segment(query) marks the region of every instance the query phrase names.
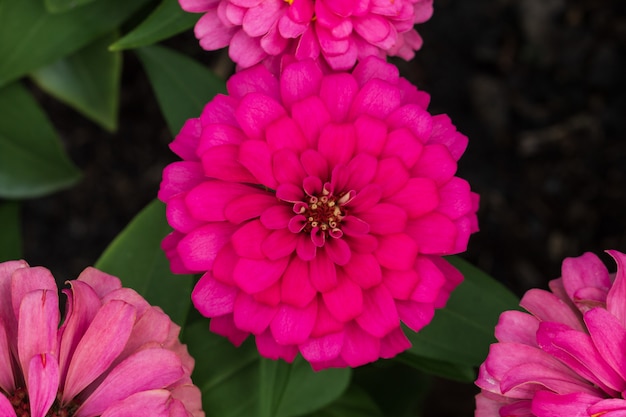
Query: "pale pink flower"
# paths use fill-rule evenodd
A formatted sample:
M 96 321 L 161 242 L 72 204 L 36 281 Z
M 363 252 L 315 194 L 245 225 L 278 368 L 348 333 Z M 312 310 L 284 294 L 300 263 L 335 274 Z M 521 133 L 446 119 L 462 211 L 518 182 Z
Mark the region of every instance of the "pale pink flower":
M 55 280 L 49 270 L 41 267 L 29 267 L 25 261 L 0 262 L 0 417 L 87 417 L 140 416 L 203 417 L 199 390 L 189 378 L 195 362 L 178 339 L 179 329 L 161 309 L 151 306 L 133 290 L 121 287 L 119 279 L 92 268 L 85 269 L 77 280 L 68 282 L 71 288 L 63 291 L 67 298 L 64 318 L 60 327 L 59 295 Z
M 377 0 L 365 1 L 343 0 L 179 0 L 181 7 L 186 11 L 204 14 L 195 26 L 195 33 L 202 47 L 207 50 L 214 50 L 229 46 L 230 57 L 242 68 L 247 68 L 269 58 L 287 54 L 295 55 L 298 60 L 321 57 L 335 70 L 351 69 L 356 61 L 368 56 L 398 56 L 408 61 L 422 45 L 422 39 L 414 28 L 414 24 L 425 22 L 433 13 L 432 0 Z
M 537 417 L 620 417 L 626 415 L 626 347 L 626 255 L 614 250 L 608 252 L 617 263 L 617 274 L 610 275 L 601 260 L 590 252 L 576 258 L 566 258 L 562 265 L 562 278 L 549 282 L 551 292 L 537 289 L 528 291 L 519 304 L 529 312 L 509 311 L 503 313 L 496 328 L 497 343 L 492 345 L 486 361 L 481 365 L 477 385 L 483 390 L 476 398 L 476 417 L 498 417 L 502 416 Z
M 358 64 L 354 71 L 325 75 L 312 60 L 291 63 L 277 80 L 262 64 L 235 74 L 227 83 L 229 95 L 216 95 L 197 119 L 189 119 L 170 147 L 183 159 L 165 168 L 158 197 L 167 204 L 167 219 L 175 231 L 165 238 L 162 245 L 175 272 L 205 272 L 192 293 L 193 303 L 202 314 L 211 318 L 211 329 L 238 345 L 252 333 L 262 356 L 292 360 L 299 351 L 317 369 L 332 366 L 356 366 L 395 355 L 411 346 L 400 328 L 400 320 L 416 331 L 431 321 L 435 308 L 442 307 L 462 276 L 440 256 L 465 251 L 469 235 L 477 229 L 476 213 L 478 200 L 466 181 L 455 176 L 457 162 L 467 146 L 467 138 L 456 131 L 446 115 L 432 116 L 425 110 L 429 97 L 398 75 L 398 68 L 372 56 Z

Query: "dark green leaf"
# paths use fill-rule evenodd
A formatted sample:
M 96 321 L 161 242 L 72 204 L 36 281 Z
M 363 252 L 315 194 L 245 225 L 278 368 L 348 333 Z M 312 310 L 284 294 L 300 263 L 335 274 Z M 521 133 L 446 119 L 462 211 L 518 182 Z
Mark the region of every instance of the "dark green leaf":
M 312 412 L 329 404 L 341 396 L 350 381 L 351 369 L 336 369 L 314 372 L 308 363 L 299 357 L 292 364 L 260 358 L 253 343 L 250 339 L 237 349 L 227 339 L 208 332 L 208 320 L 200 320 L 186 326 L 183 337 L 191 355 L 196 358 L 196 368 L 192 376 L 195 384 L 199 386 L 203 394 L 203 407 L 208 417 L 247 417 L 252 416 L 293 417 Z
M 129 33 L 109 47 L 115 51 L 145 46 L 150 45 L 189 29 L 193 27 L 201 15 L 197 14 L 188 13 L 182 10 L 177 0 L 163 0 L 161 4 L 140 24 Z
M 150 46 L 136 50 L 147 72 L 158 101 L 170 130 L 173 135 L 177 133 L 187 119 L 199 116 L 204 106 L 217 94 L 225 91 L 225 83 L 203 65 L 186 56 L 163 47 L 157 46 Z
M 52 13 L 58 13 L 65 12 L 88 3 L 95 0 L 44 0 L 44 3 L 47 10 Z
M 0 197 L 11 198 L 23 198 L 38 197 L 68 187 L 80 179 L 80 173 L 67 157 L 53 128 L 36 102 L 19 83 L 13 83 L 0 89 Z
M 42 66 L 53 62 L 79 49 L 116 28 L 127 18 L 150 0 L 103 0 L 94 2 L 61 14 L 51 14 L 47 12 L 41 0 L 0 0 L 0 72 L 0 85 L 6 84 Z
M 385 417 L 375 403 L 364 390 L 352 384 L 341 397 L 325 408 L 307 416 L 309 417 Z
M 116 39 L 116 35 L 110 34 L 90 44 L 78 51 L 31 73 L 34 81 L 44 90 L 55 97 L 71 106 L 109 131 L 114 131 L 117 126 L 117 117 L 119 102 L 119 91 L 122 62 L 121 52 L 108 52 L 107 46 Z
M 20 223 L 19 202 L 14 202 L 5 201 L 0 203 L 0 262 L 10 260 L 14 260 L 22 258 Z
M 519 299 L 508 290 L 504 286 L 475 267 L 458 257 L 449 257 L 448 260 L 464 274 L 466 280 L 454 290 L 446 307 L 436 312 L 433 321 L 418 333 L 406 332 L 413 345 L 409 352 L 418 356 L 436 359 L 441 361 L 474 366 L 478 365 L 485 359 L 490 344 L 495 341 L 494 334 L 494 328 L 502 311 L 518 309 Z
M 193 275 L 175 275 L 170 272 L 169 263 L 160 247 L 161 239 L 171 230 L 165 219 L 165 206 L 160 202 L 155 200 L 140 212 L 131 222 L 113 241 L 108 247 L 97 262 L 96 267 L 121 279 L 124 286 L 134 289 L 153 305 L 161 307 L 171 318 L 175 322 L 182 325 L 185 321 L 191 304 L 190 295 L 193 284 Z
M 473 366 L 455 363 L 446 362 L 430 358 L 426 358 L 409 353 L 404 353 L 393 359 L 397 361 L 403 363 L 426 373 L 461 382 L 473 382 L 476 378 L 476 374 Z M 408 333 L 410 330 L 406 330 Z

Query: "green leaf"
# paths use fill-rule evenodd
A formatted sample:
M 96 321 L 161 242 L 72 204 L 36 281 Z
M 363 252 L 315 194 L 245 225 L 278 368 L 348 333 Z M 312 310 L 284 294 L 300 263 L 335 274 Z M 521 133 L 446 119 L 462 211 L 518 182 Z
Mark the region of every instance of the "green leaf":
M 163 47 L 155 45 L 138 49 L 136 51 L 146 70 L 160 106 L 162 112 L 173 135 L 177 133 L 187 119 L 199 116 L 203 108 L 216 94 L 225 92 L 225 82 L 215 75 L 203 65 L 186 56 Z
M 419 356 L 409 353 L 404 353 L 394 358 L 394 360 L 412 367 L 416 369 L 432 375 L 436 375 L 448 379 L 463 382 L 472 383 L 476 378 L 476 374 L 473 366 L 455 363 L 446 362 L 439 360 Z M 407 328 L 404 333 L 411 332 Z
M 248 340 L 239 348 L 234 347 L 227 339 L 209 332 L 207 320 L 198 320 L 186 326 L 183 337 L 191 355 L 196 359 L 196 367 L 192 376 L 195 384 L 202 390 L 203 404 L 207 417 L 247 417 L 251 416 L 294 417 L 313 412 L 328 405 L 341 396 L 347 387 L 351 376 L 351 368 L 333 369 L 315 372 L 305 360 L 298 356 L 292 365 L 281 361 L 273 361 L 260 357 L 252 341 Z
M 364 390 L 352 384 L 343 395 L 337 400 L 323 409 L 309 415 L 309 417 L 385 417 L 375 403 Z
M 76 51 L 100 37 L 111 32 L 149 0 L 103 0 L 94 2 L 61 14 L 51 14 L 47 12 L 41 0 L 0 0 L 0 72 L 0 86 L 8 83 L 38 68 Z
M 22 250 L 21 246 L 22 242 L 20 230 L 20 223 L 19 202 L 14 202 L 5 201 L 0 203 L 0 230 L 3 230 L 0 234 L 0 261 L 14 260 L 22 258 Z
M 95 0 L 44 0 L 45 8 L 51 13 L 59 13 L 68 11 L 72 9 L 94 1 Z
M 182 10 L 177 0 L 163 0 L 159 6 L 141 23 L 121 39 L 110 46 L 110 50 L 116 51 L 150 45 L 178 34 L 193 27 L 201 15 L 197 14 L 188 13 Z
M 118 37 L 114 33 L 99 39 L 76 52 L 31 73 L 33 80 L 44 90 L 61 101 L 71 106 L 84 115 L 108 130 L 113 132 L 117 127 L 117 118 L 119 103 L 119 93 L 122 62 L 121 52 L 108 52 L 107 46 Z
M 0 89 L 0 149 L 0 197 L 9 198 L 24 198 L 39 197 L 60 190 L 76 183 L 80 177 L 79 171 L 67 157 L 51 124 L 27 90 L 18 83 L 13 83 Z
M 464 274 L 465 280 L 452 294 L 445 308 L 437 311 L 432 322 L 423 329 L 417 333 L 408 331 L 407 335 L 414 346 L 407 352 L 423 357 L 436 359 L 441 361 L 473 366 L 477 366 L 485 359 L 490 344 L 495 342 L 494 328 L 502 311 L 519 309 L 517 297 L 501 284 L 464 260 L 458 257 L 449 257 L 446 259 Z
M 160 247 L 161 240 L 171 230 L 165 219 L 165 206 L 160 202 L 155 200 L 143 209 L 113 241 L 104 252 L 96 263 L 97 268 L 120 278 L 124 286 L 132 288 L 144 297 L 151 304 L 161 307 L 170 317 L 173 321 L 181 325 L 185 322 L 191 305 L 190 296 L 193 285 L 193 275 L 175 275 L 170 272 L 169 263 Z

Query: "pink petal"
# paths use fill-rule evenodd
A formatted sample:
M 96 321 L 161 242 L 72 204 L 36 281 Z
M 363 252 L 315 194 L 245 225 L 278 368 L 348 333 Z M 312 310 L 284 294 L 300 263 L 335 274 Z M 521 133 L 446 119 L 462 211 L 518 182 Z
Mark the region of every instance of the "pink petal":
M 290 150 L 285 149 L 274 152 L 273 156 L 273 168 L 274 176 L 279 183 L 283 183 L 302 184 L 303 179 L 308 176 L 307 175 L 303 168 L 298 154 Z
M 238 99 L 243 99 L 247 94 L 254 93 L 260 93 L 276 100 L 280 98 L 278 94 L 279 83 L 276 77 L 266 68 L 262 65 L 258 65 L 236 73 L 231 76 L 227 81 L 226 85 L 228 90 L 229 95 Z
M 178 338 L 180 330 L 160 308 L 155 307 L 151 307 L 136 321 L 132 330 L 131 334 L 122 351 L 113 362 L 114 366 L 135 352 L 152 344 L 160 343 L 169 348 L 168 341 L 179 343 Z M 189 356 L 190 363 L 186 364 L 182 364 L 188 368 L 190 373 L 193 369 L 194 360 Z M 186 349 L 184 354 L 181 353 L 181 357 L 187 356 Z M 170 350 L 175 350 L 172 346 Z
M 411 329 L 416 332 L 420 330 L 425 326 L 430 323 L 434 315 L 434 306 L 430 303 L 423 303 L 411 301 L 412 300 L 404 301 L 398 300 L 396 303 L 396 307 L 399 319 Z
M 259 220 L 254 220 L 246 223 L 237 230 L 231 237 L 231 243 L 238 256 L 248 258 L 261 260 L 266 258 L 261 248 L 262 243 L 267 236 L 269 235 L 270 231 L 262 225 Z
M 316 96 L 311 96 L 292 105 L 291 114 L 292 118 L 298 125 L 306 137 L 310 146 L 316 146 L 321 129 L 330 122 L 331 118 L 329 112 L 320 98 Z
M 217 222 L 226 220 L 225 213 L 224 214 L 226 205 L 236 198 L 250 194 L 259 194 L 258 190 L 249 186 L 241 184 L 235 184 L 222 181 L 205 181 L 190 191 L 185 198 L 186 205 L 193 217 L 199 220 L 210 222 Z
M 340 122 L 345 120 L 351 105 L 359 89 L 357 82 L 350 74 L 344 73 L 337 73 L 325 76 L 322 81 L 319 95 L 325 104 L 331 115 L 333 121 Z
M 360 90 L 354 100 L 350 109 L 349 118 L 355 118 L 361 115 L 367 115 L 383 119 L 385 118 L 400 106 L 400 92 L 398 88 L 387 83 L 379 79 L 372 79 L 365 84 Z
M 227 144 L 214 146 L 202 153 L 201 157 L 204 176 L 228 182 L 257 183 L 256 179 L 238 160 L 240 146 L 236 145 Z M 206 180 L 203 176 L 200 180 Z
M 14 370 L 13 372 L 11 349 L 7 336 L 4 323 L 0 319 L 0 388 L 6 392 L 13 392 L 15 389 Z M 2 410 L 2 406 L 0 404 L 0 410 Z M 4 397 L 1 394 L 0 397 Z
M 220 20 L 217 14 L 217 9 L 210 9 L 199 19 L 195 26 L 194 31 L 195 35 L 200 41 L 201 47 L 206 50 L 216 50 L 228 46 L 237 30 L 236 28 L 228 27 Z
M 288 149 L 300 153 L 305 150 L 308 144 L 307 140 L 299 127 L 294 120 L 288 117 L 284 117 L 278 119 L 267 126 L 266 131 L 266 140 L 271 151 L 277 151 L 283 149 Z
M 382 281 L 394 299 L 408 300 L 413 292 L 417 284 L 420 280 L 416 271 L 414 270 L 410 270 L 396 271 L 387 269 L 383 269 L 382 274 Z
M 370 79 L 379 79 L 387 82 L 393 85 L 398 82 L 399 76 L 399 71 L 397 67 L 380 58 L 374 56 L 370 56 L 359 61 L 352 74 L 357 81 L 361 86 L 365 85 Z
M 541 321 L 547 321 L 561 323 L 565 324 L 576 330 L 584 331 L 580 320 L 569 306 L 552 294 L 544 290 L 536 289 L 531 289 L 525 293 L 520 302 L 520 306 L 527 310 Z
M 311 337 L 314 338 L 321 337 L 329 334 L 341 332 L 344 330 L 345 324 L 335 319 L 333 315 L 329 312 L 324 302 L 319 302 L 316 322 L 311 334 Z
M 175 230 L 183 233 L 187 233 L 202 225 L 204 222 L 193 217 L 189 210 L 185 200 L 186 195 L 181 193 L 172 197 L 167 203 L 166 208 L 166 217 L 169 225 Z
M 184 372 L 178 354 L 166 349 L 156 348 L 154 349 L 143 349 L 132 355 L 115 367 L 98 386 L 92 394 L 88 396 L 76 412 L 75 417 L 81 417 L 101 415 L 106 409 L 116 402 L 124 399 L 135 393 L 148 390 L 166 388 L 184 376 Z
M 204 172 L 201 164 L 193 161 L 177 161 L 165 167 L 163 172 L 163 176 L 158 194 L 158 197 L 161 201 L 166 202 L 177 194 L 188 191 L 200 183 L 204 180 Z
M 285 110 L 279 102 L 269 96 L 259 93 L 250 93 L 242 98 L 235 112 L 235 116 L 244 133 L 251 139 L 261 139 L 267 126 L 275 120 L 285 115 Z
M 236 120 L 231 120 L 234 125 L 216 122 L 207 122 L 202 128 L 199 142 L 194 150 L 197 157 L 201 157 L 208 151 L 216 147 L 228 145 L 235 146 L 239 145 L 248 139 L 241 129 L 236 124 Z M 235 108 L 228 107 L 222 111 L 230 112 L 230 116 L 234 118 L 234 114 Z M 209 109 L 205 109 L 205 112 L 212 111 Z M 209 107 L 213 101 L 206 105 Z M 216 96 L 215 100 L 222 96 Z M 233 100 L 232 96 L 227 98 Z M 201 116 L 205 116 L 204 112 Z
M 213 124 L 224 124 L 239 128 L 235 115 L 235 111 L 240 101 L 232 97 L 221 94 L 217 94 L 212 100 L 208 102 L 200 116 L 202 126 L 207 126 Z M 205 132 L 203 129 L 203 136 Z
M 308 339 L 314 326 L 316 320 L 318 303 L 315 299 L 306 307 L 300 308 L 284 304 L 280 306 L 270 324 L 271 333 L 277 344 L 284 345 L 290 345 L 303 343 Z
M 293 212 L 291 208 L 284 204 L 278 204 L 268 208 L 261 214 L 260 219 L 261 222 L 266 228 L 275 230 L 280 229 L 284 229 L 288 227 L 289 222 L 293 216 Z
M 247 34 L 252 37 L 257 37 L 267 33 L 271 26 L 284 12 L 284 2 L 277 0 L 272 0 L 268 1 L 262 1 L 257 5 L 248 9 L 243 18 L 242 27 Z
M 539 321 L 531 315 L 520 311 L 505 311 L 500 315 L 498 323 L 495 329 L 495 335 L 498 341 L 506 343 L 509 342 L 525 344 L 531 346 L 536 346 L 536 332 L 539 326 Z
M 360 287 L 343 273 L 338 273 L 338 285 L 333 289 L 322 294 L 324 302 L 330 313 L 338 320 L 342 322 L 346 322 L 353 319 L 358 316 L 363 312 L 363 295 Z
M 2 415 L 8 417 L 17 417 L 15 411 L 14 407 L 5 395 L 0 395 L 0 415 Z
M 218 253 L 215 259 L 212 270 L 212 277 L 225 284 L 233 286 L 235 285 L 232 275 L 236 264 L 239 258 L 231 244 L 227 243 Z
M 313 286 L 318 292 L 325 292 L 331 290 L 337 286 L 337 276 L 335 264 L 330 258 L 325 250 L 320 250 L 314 258 L 310 262 L 310 279 Z
M 255 301 L 250 295 L 240 292 L 235 301 L 234 318 L 234 322 L 238 329 L 258 335 L 264 332 L 268 327 L 277 312 L 278 308 L 265 305 Z
M 351 251 L 349 246 L 346 241 L 340 238 L 331 238 L 327 240 L 324 249 L 329 258 L 334 264 L 342 266 L 347 264 L 351 257 Z M 318 251 L 318 255 L 321 251 Z
M 417 244 L 418 249 L 420 253 L 427 254 L 445 255 L 454 253 L 455 244 L 458 233 L 456 225 L 447 217 L 436 212 L 432 212 L 414 220 L 410 220 L 407 224 L 406 230 L 406 234 L 412 237 Z
M 269 287 L 259 292 L 253 294 L 254 299 L 259 302 L 271 306 L 278 306 L 281 302 L 280 291 L 280 282 L 277 282 Z
M 224 222 L 220 223 L 210 223 L 202 227 L 196 229 L 185 236 L 178 245 L 178 251 L 182 261 L 189 270 L 196 271 L 204 271 L 211 270 L 215 258 L 222 247 L 229 241 L 232 234 L 236 229 L 236 226 Z
M 418 247 L 414 239 L 403 233 L 387 235 L 380 236 L 378 240 L 379 245 L 374 253 L 381 266 L 394 270 L 405 270 L 411 268 L 415 261 L 418 251 Z
M 280 79 L 280 88 L 282 100 L 287 106 L 311 96 L 318 94 L 323 77 L 322 72 L 318 65 L 314 61 L 308 60 L 296 62 L 288 66 L 282 71 Z
M 276 230 L 270 233 L 262 242 L 261 249 L 266 258 L 272 260 L 276 260 L 291 254 L 295 252 L 298 239 L 298 235 L 283 229 L 281 230 Z
M 443 185 L 453 177 L 457 169 L 456 161 L 452 157 L 447 149 L 442 145 L 428 145 L 423 148 L 420 158 L 411 171 L 412 176 L 421 177 L 427 177 L 432 179 L 439 185 Z
M 251 67 L 257 64 L 267 57 L 267 53 L 260 47 L 260 38 L 253 38 L 246 34 L 244 30 L 240 29 L 233 34 L 229 46 L 229 57 L 242 68 L 246 68 Z M 229 29 L 230 32 L 233 29 Z
M 196 161 L 197 159 L 196 150 L 198 147 L 199 140 L 203 129 L 199 118 L 193 118 L 187 120 L 179 132 L 174 139 L 174 140 L 169 146 L 172 151 L 182 159 L 186 161 Z
M 626 380 L 626 353 L 622 348 L 626 343 L 626 330 L 616 317 L 606 310 L 602 308 L 595 308 L 584 314 L 584 320 L 594 345 L 602 358 L 606 361 L 611 368 L 619 374 L 622 379 Z
M 383 358 L 391 358 L 408 349 L 411 347 L 411 344 L 400 326 L 398 326 L 388 334 L 381 340 L 380 357 Z
M 432 117 L 425 109 L 418 105 L 414 104 L 407 104 L 396 109 L 387 119 L 387 123 L 393 128 L 408 128 L 417 140 L 421 141 L 421 143 L 428 143 L 428 140 L 431 135 L 433 127 L 433 122 Z M 440 146 L 446 149 L 445 146 L 437 144 L 436 146 Z
M 321 337 L 311 338 L 299 345 L 300 352 L 305 359 L 310 362 L 317 362 L 328 361 L 337 358 L 341 352 L 343 345 L 344 331 L 336 333 L 331 333 Z
M 317 251 L 316 247 L 309 235 L 300 234 L 298 240 L 296 248 L 296 252 L 299 258 L 304 261 L 310 261 L 314 259 L 316 255 Z
M 42 417 L 46 416 L 57 395 L 59 380 L 59 372 L 58 363 L 54 355 L 47 353 L 42 353 L 32 357 L 29 363 L 27 384 L 28 398 L 30 405 L 30 416 L 35 417 Z
M 456 129 L 447 115 L 444 114 L 432 116 L 433 126 L 431 135 L 427 143 L 438 143 L 446 146 L 454 159 L 458 161 L 467 147 L 468 143 L 468 138 L 464 135 L 456 131 Z
M 423 145 L 407 128 L 400 128 L 392 131 L 388 134 L 386 143 L 381 155 L 381 157 L 398 157 L 407 169 L 411 168 L 418 161 L 422 151 Z
M 240 146 L 239 155 L 239 162 L 253 174 L 259 184 L 261 184 L 271 189 L 276 189 L 277 183 L 273 175 L 272 164 L 272 158 L 271 153 L 266 142 L 259 140 L 250 140 L 245 142 Z
M 589 407 L 596 403 L 599 399 L 598 397 L 582 393 L 574 393 L 563 395 L 559 395 L 546 391 L 538 391 L 532 401 L 532 413 L 538 417 L 566 416 L 573 417 L 585 417 L 589 415 L 587 411 Z
M 206 272 L 201 278 L 195 286 L 191 295 L 192 302 L 198 311 L 206 317 L 214 317 L 224 315 L 233 312 L 235 299 L 238 292 L 237 287 L 226 285 L 214 279 L 210 272 Z
M 281 283 L 281 298 L 283 302 L 301 308 L 309 304 L 318 293 L 311 283 L 309 268 L 309 264 L 297 257 L 293 257 L 284 273 Z
M 307 173 L 311 177 L 324 178 L 328 178 L 329 168 L 328 163 L 324 157 L 320 153 L 312 149 L 308 149 L 300 155 L 300 159 L 303 167 Z
M 446 291 L 446 287 L 448 280 L 452 281 L 451 276 L 453 272 L 447 274 L 430 258 L 423 256 L 419 256 L 416 260 L 415 267 L 419 279 L 410 298 L 414 301 L 424 303 L 434 303 L 436 307 L 439 307 L 438 300 L 442 292 Z M 450 292 L 456 285 L 447 291 Z
M 264 290 L 279 280 L 289 263 L 289 257 L 285 257 L 274 261 L 267 259 L 255 259 L 241 258 L 237 263 L 233 272 L 233 277 L 238 286 L 244 291 L 250 294 Z
M 319 137 L 318 148 L 319 152 L 328 162 L 330 166 L 336 166 L 340 164 L 345 164 L 349 162 L 353 155 L 355 148 L 356 139 L 354 127 L 350 124 L 330 124 L 324 127 Z
M 342 267 L 343 269 L 351 279 L 363 289 L 367 289 L 379 284 L 382 280 L 382 274 L 380 264 L 374 255 L 367 253 L 357 253 L 353 252 L 350 262 Z
M 461 178 L 454 177 L 438 190 L 440 199 L 437 210 L 451 219 L 454 220 L 474 210 L 472 200 L 469 183 Z
M 370 228 L 370 233 L 379 234 L 389 234 L 398 233 L 404 231 L 407 223 L 407 212 L 397 205 L 391 204 L 380 203 L 369 209 L 358 213 L 359 218 L 369 224 Z
M 366 115 L 361 115 L 354 121 L 354 125 L 357 139 L 356 149 L 357 153 L 366 153 L 378 157 L 384 148 L 387 136 L 387 124 L 376 118 Z
M 365 211 L 372 207 L 378 203 L 380 199 L 382 194 L 381 187 L 376 184 L 369 184 L 359 191 L 356 196 L 347 202 L 344 206 L 358 216 L 361 211 Z
M 399 319 L 394 300 L 389 292 L 384 285 L 380 285 L 363 292 L 363 311 L 361 315 L 356 318 L 356 321 L 362 328 L 375 337 L 382 338 L 399 325 Z
M 146 391 L 136 393 L 120 401 L 113 404 L 102 413 L 101 417 L 126 417 L 130 416 L 145 417 L 171 417 L 170 409 L 176 401 L 172 401 L 172 397 L 170 391 L 166 389 L 159 389 Z
M 342 349 L 341 356 L 350 367 L 356 367 L 367 363 L 376 361 L 380 355 L 380 339 L 369 334 L 363 330 L 357 325 L 353 323 L 347 323 L 345 331 L 344 343 Z
M 626 255 L 614 250 L 607 251 L 617 263 L 617 271 L 615 276 L 615 280 L 607 295 L 606 306 L 607 304 L 607 310 L 617 317 L 622 326 L 626 326 L 626 302 L 624 302 L 626 295 Z
M 282 359 L 289 363 L 291 363 L 295 358 L 298 352 L 297 346 L 291 345 L 279 345 L 274 338 L 269 330 L 256 336 L 255 339 L 258 351 L 263 356 L 275 360 Z
M 129 338 L 136 320 L 136 311 L 134 307 L 122 301 L 112 301 L 102 306 L 96 315 L 78 344 L 69 364 L 62 400 L 68 402 L 87 386 L 102 374 L 121 353 Z
M 80 274 L 76 280 L 87 283 L 100 299 L 104 298 L 108 294 L 123 287 L 120 279 L 116 277 L 101 271 L 92 267 L 86 267 Z
M 261 194 L 251 194 L 238 197 L 230 201 L 226 206 L 224 210 L 224 215 L 228 221 L 235 224 L 239 224 L 249 219 L 257 218 L 268 208 L 275 206 L 277 202 L 275 195 L 267 193 Z
M 233 314 L 229 314 L 223 316 L 215 317 L 210 320 L 209 328 L 211 332 L 225 337 L 235 346 L 239 347 L 248 336 L 249 332 L 240 330 L 234 323 Z
M 56 294 L 58 290 L 56 284 L 54 277 L 48 269 L 41 267 L 31 267 L 27 268 L 16 268 L 12 273 L 10 288 L 8 294 L 10 294 L 12 303 L 10 304 L 13 308 L 14 317 L 18 318 L 22 299 L 29 293 L 33 291 L 45 290 L 49 290 L 53 296 L 59 298 Z

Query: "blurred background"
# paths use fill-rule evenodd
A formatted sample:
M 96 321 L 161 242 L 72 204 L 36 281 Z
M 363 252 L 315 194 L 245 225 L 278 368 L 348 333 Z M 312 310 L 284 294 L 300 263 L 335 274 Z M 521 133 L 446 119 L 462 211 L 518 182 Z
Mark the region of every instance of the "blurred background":
M 548 280 L 559 277 L 562 258 L 611 248 L 626 251 L 626 1 L 614 0 L 435 0 L 435 13 L 430 21 L 417 27 L 425 46 L 410 63 L 394 60 L 403 75 L 431 95 L 431 114 L 448 113 L 458 129 L 470 138 L 468 150 L 460 162 L 458 175 L 469 180 L 473 189 L 481 195 L 480 232 L 472 237 L 466 258 L 520 295 L 531 287 L 545 288 Z M 119 128 L 115 134 L 107 133 L 66 106 L 32 88 L 61 136 L 71 158 L 85 174 L 79 185 L 45 198 L 30 200 L 23 205 L 22 216 L 25 257 L 31 265 L 45 265 L 60 279 L 73 279 L 85 267 L 94 263 L 107 245 L 146 204 L 155 198 L 163 167 L 175 159 L 166 146 L 172 140 L 138 59 L 131 52 L 124 55 Z M 425 415 L 433 417 L 471 416 L 475 391 L 472 386 L 435 380 Z M 213 67 L 218 74 L 227 77 L 233 69 L 224 51 L 209 53 L 200 50 L 191 33 L 181 34 L 164 43 Z M 608 256 L 601 256 L 614 271 Z

